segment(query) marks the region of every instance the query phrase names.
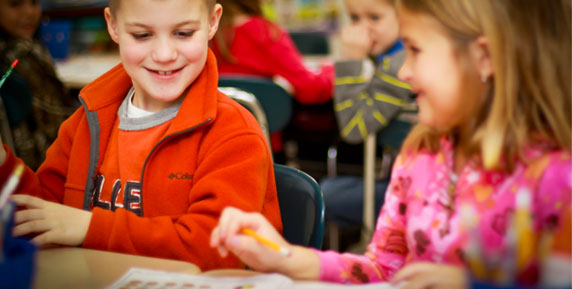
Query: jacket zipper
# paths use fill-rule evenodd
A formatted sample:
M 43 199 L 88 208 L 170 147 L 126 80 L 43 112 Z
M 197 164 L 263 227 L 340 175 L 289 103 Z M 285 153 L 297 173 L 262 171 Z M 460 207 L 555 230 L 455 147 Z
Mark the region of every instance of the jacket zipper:
M 197 125 L 187 129 L 174 134 L 169 135 L 160 140 L 152 149 L 146 158 L 143 165 L 140 179 L 141 185 L 141 193 L 140 191 L 141 197 L 140 201 L 141 207 L 141 217 L 143 217 L 143 197 L 144 189 L 143 191 L 144 176 L 145 170 L 148 162 L 151 156 L 160 145 L 161 145 L 169 139 L 189 132 L 194 130 L 206 124 L 212 120 L 212 118 L 208 118 L 207 120 Z

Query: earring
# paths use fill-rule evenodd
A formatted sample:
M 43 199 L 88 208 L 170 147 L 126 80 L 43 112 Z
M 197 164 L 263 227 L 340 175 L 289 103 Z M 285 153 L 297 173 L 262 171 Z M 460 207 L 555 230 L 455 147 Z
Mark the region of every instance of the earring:
M 482 75 L 481 76 L 481 81 L 482 83 L 486 83 L 488 79 L 488 77 L 484 74 Z

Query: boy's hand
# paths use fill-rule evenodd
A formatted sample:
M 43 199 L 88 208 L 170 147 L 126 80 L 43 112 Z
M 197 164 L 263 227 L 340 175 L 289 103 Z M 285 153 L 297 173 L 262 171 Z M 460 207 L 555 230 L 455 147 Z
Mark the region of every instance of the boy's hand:
M 399 288 L 403 289 L 417 289 L 430 288 L 457 289 L 468 288 L 466 273 L 464 269 L 455 266 L 449 265 L 422 262 L 418 263 L 413 263 L 406 266 L 396 273 L 390 283 L 397 284 L 404 281 L 407 283 Z
M 363 25 L 351 25 L 342 29 L 341 34 L 341 57 L 346 60 L 358 60 L 365 59 L 369 54 L 372 48 L 372 41 L 369 35 L 367 27 Z
M 77 246 L 82 244 L 86 236 L 91 219 L 92 213 L 60 204 L 43 200 L 39 198 L 26 195 L 13 195 L 12 200 L 18 205 L 26 208 L 16 212 L 14 222 L 13 235 L 17 237 L 32 234 L 36 237 L 32 238 L 32 242 L 40 246 L 44 246 L 56 244 L 61 245 Z

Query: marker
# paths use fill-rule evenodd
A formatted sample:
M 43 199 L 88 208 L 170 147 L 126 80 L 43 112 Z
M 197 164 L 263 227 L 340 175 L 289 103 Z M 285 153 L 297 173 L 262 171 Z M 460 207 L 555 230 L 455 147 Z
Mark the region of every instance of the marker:
M 12 195 L 20 181 L 22 175 L 24 170 L 24 166 L 21 162 L 17 164 L 9 178 L 3 187 L 1 192 L 0 195 L 0 210 L 2 210 L 6 205 L 10 196 Z
M 516 267 L 518 273 L 522 273 L 530 263 L 535 252 L 533 241 L 534 235 L 532 225 L 530 209 L 531 209 L 531 194 L 527 189 L 518 190 L 516 197 L 516 202 L 514 220 L 514 224 L 517 236 L 518 243 L 517 244 L 517 258 Z
M 15 59 L 4 75 L 2 77 L 0 80 L 0 88 L 2 87 L 5 81 L 10 75 L 18 63 L 20 61 L 17 59 Z
M 465 249 L 465 254 L 469 268 L 474 276 L 478 280 L 486 280 L 488 276 L 488 272 L 484 262 L 481 258 L 484 257 L 482 248 L 481 239 L 478 231 L 477 224 L 478 222 L 476 213 L 473 207 L 469 205 L 462 206 L 460 211 L 462 220 L 468 231 L 468 240 Z
M 241 232 L 252 237 L 262 244 L 268 247 L 277 251 L 282 255 L 288 257 L 292 254 L 290 250 L 279 245 L 259 235 L 250 229 L 246 228 L 242 228 Z

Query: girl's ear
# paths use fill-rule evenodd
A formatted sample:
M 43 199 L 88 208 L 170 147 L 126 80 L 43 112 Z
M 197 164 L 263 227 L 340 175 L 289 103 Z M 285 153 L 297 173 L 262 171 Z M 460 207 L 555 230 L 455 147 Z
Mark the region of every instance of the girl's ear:
M 114 42 L 118 43 L 118 35 L 116 22 L 112 15 L 109 7 L 104 8 L 104 14 L 107 26 L 107 29 L 109 34 L 111 38 Z
M 219 24 L 223 11 L 223 10 L 222 6 L 218 3 L 213 7 L 213 10 L 210 15 L 211 15 L 209 21 L 209 30 L 208 32 L 209 40 L 211 40 L 217 32 Z
M 489 44 L 487 38 L 484 36 L 479 36 L 474 42 L 471 46 L 471 56 L 476 66 L 478 74 L 480 75 L 482 82 L 486 82 L 486 80 L 492 77 L 494 73 L 493 64 L 489 48 Z

